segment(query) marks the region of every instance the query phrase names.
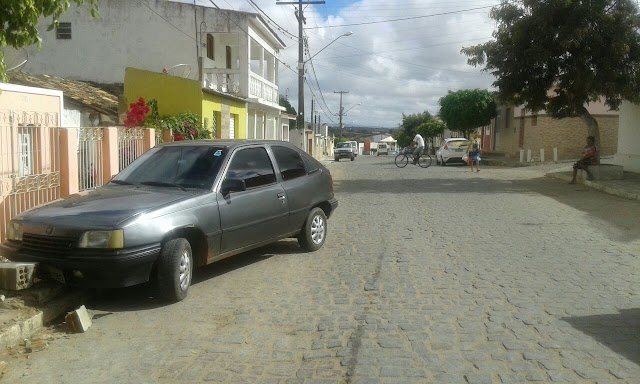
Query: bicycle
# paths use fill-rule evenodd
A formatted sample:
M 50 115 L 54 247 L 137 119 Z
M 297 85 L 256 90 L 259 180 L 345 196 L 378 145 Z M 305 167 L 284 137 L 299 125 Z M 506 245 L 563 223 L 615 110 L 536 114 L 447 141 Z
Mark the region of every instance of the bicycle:
M 408 164 L 410 160 L 413 162 L 413 153 L 411 149 L 405 148 L 395 158 L 395 165 L 400 168 L 404 168 Z M 432 161 L 431 156 L 426 153 L 424 153 L 418 157 L 417 165 L 423 168 L 427 168 L 431 165 Z

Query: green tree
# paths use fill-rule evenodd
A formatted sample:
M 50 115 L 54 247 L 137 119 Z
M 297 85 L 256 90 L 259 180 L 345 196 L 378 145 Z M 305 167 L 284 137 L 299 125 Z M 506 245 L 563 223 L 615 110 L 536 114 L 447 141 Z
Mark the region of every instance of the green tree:
M 446 129 L 446 125 L 440 120 L 436 118 L 433 118 L 423 123 L 417 127 L 417 131 L 425 140 L 429 140 L 431 145 L 430 146 L 431 149 L 435 148 L 434 143 L 434 139 L 438 136 L 442 135 Z
M 484 66 L 483 70 L 491 73 L 498 79 L 493 83 L 498 89 L 499 100 L 516 105 L 523 105 L 530 111 L 546 110 L 553 118 L 580 117 L 588 128 L 588 133 L 596 138 L 596 146 L 600 143 L 598 123 L 585 107 L 588 103 L 603 100 L 610 109 L 617 110 L 622 100 L 640 101 L 640 19 L 635 1 L 630 0 L 554 1 L 518 0 L 501 3 L 491 11 L 490 15 L 497 23 L 497 29 L 493 34 L 494 40 L 476 46 L 463 48 L 461 52 L 468 56 L 468 64 L 475 66 Z
M 440 109 L 439 116 L 445 122 L 447 127 L 452 130 L 463 132 L 465 137 L 468 137 L 470 131 L 478 127 L 484 126 L 490 123 L 491 119 L 495 117 L 497 113 L 497 106 L 494 94 L 486 90 L 475 89 L 471 90 L 462 90 L 454 92 L 449 91 L 447 95 L 439 99 Z
M 70 1 L 68 0 L 10 0 L 8 1 L 0 1 L 0 48 L 10 46 L 16 49 L 34 44 L 41 45 L 41 39 L 37 28 L 39 17 L 52 17 L 52 21 L 47 30 L 51 30 L 58 25 L 59 17 L 68 10 Z M 86 3 L 91 5 L 91 15 L 95 17 L 99 16 L 99 11 L 98 6 L 99 0 L 71 0 L 79 6 Z M 0 50 L 0 81 L 7 81 L 6 66 L 2 50 Z
M 297 117 L 297 113 L 296 111 L 291 105 L 284 95 L 279 95 L 279 105 L 285 108 L 287 113 L 292 115 L 296 115 Z M 297 127 L 297 122 L 295 119 L 290 121 L 290 128 L 292 129 L 296 129 Z
M 414 114 L 408 115 L 403 114 L 402 122 L 399 128 L 399 131 L 396 139 L 399 145 L 402 147 L 408 146 L 412 142 L 415 135 L 418 131 L 418 127 L 422 124 L 427 122 L 435 118 L 427 111 L 418 114 Z

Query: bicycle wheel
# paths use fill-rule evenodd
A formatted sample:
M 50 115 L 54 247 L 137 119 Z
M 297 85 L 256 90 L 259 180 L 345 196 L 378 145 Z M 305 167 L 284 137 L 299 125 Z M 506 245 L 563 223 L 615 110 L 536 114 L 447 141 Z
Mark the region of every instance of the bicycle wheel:
M 408 162 L 408 158 L 406 155 L 402 154 L 398 154 L 395 158 L 395 163 L 397 167 L 402 168 L 407 166 Z
M 423 168 L 427 168 L 431 165 L 432 161 L 431 155 L 425 154 L 418 159 L 418 164 Z

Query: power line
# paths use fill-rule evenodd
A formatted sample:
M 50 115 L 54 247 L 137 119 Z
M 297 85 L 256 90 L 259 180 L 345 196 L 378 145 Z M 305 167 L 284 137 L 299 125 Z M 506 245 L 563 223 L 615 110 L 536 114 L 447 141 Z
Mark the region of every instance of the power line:
M 298 37 L 289 32 L 285 29 L 279 25 L 269 16 L 252 0 L 246 0 L 247 2 L 260 12 L 270 21 L 275 25 L 278 30 L 284 33 L 289 35 L 288 37 L 295 39 L 297 41 Z
M 421 16 L 417 16 L 404 18 L 393 19 L 378 21 L 357 23 L 336 25 L 331 25 L 320 27 L 309 27 L 304 29 L 334 28 L 341 27 L 354 26 L 367 25 L 385 23 L 391 22 L 411 20 L 424 18 L 428 18 L 438 16 L 460 13 L 476 10 L 484 9 L 488 8 L 492 8 L 495 6 L 485 6 L 483 7 L 479 7 L 461 10 L 455 11 L 445 12 L 434 14 Z
M 139 0 L 139 4 L 140 3 L 146 7 L 154 13 L 159 17 L 168 23 L 172 26 L 177 30 L 193 40 L 197 42 L 196 38 L 193 37 L 179 28 L 157 12 L 146 3 L 144 1 L 140 0 Z

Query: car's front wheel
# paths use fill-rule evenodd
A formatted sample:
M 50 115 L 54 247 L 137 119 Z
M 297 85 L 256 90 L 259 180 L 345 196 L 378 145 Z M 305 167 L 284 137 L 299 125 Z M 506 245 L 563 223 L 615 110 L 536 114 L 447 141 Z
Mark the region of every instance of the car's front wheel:
M 302 229 L 302 230 L 298 236 L 298 242 L 302 249 L 309 252 L 315 251 L 321 248 L 325 241 L 327 233 L 327 219 L 323 210 L 319 208 L 314 208 L 309 213 Z
M 169 241 L 163 245 L 157 268 L 158 273 L 157 290 L 160 297 L 165 300 L 172 302 L 177 302 L 182 300 L 187 297 L 188 290 L 191 284 L 193 268 L 193 256 L 190 244 L 185 238 L 178 238 Z

